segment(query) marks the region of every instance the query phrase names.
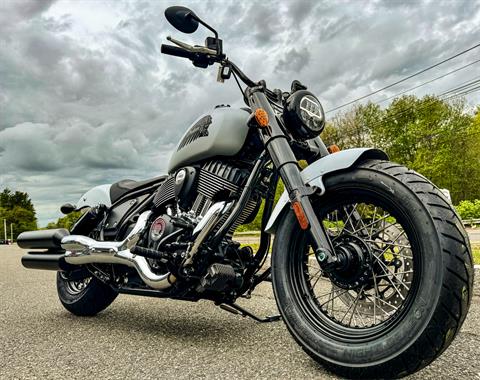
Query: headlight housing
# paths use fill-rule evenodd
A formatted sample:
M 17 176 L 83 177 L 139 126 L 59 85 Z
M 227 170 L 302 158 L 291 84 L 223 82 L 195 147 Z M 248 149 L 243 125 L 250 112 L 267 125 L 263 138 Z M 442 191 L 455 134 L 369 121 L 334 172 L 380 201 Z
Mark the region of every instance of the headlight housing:
M 290 95 L 286 102 L 283 114 L 284 119 L 287 128 L 295 138 L 304 140 L 313 138 L 319 136 L 323 130 L 325 125 L 325 116 L 323 108 L 319 100 L 310 91 L 304 90 L 299 90 Z

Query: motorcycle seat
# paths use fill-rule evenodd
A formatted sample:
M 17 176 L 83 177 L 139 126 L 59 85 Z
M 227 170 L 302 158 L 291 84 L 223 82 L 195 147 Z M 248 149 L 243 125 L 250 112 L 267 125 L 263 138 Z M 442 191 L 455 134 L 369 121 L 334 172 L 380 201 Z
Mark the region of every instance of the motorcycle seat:
M 111 185 L 110 192 L 110 196 L 112 204 L 116 202 L 119 199 L 127 193 L 143 189 L 149 187 L 158 183 L 159 184 L 164 181 L 167 176 L 163 175 L 142 181 L 138 181 L 127 179 L 121 180 Z

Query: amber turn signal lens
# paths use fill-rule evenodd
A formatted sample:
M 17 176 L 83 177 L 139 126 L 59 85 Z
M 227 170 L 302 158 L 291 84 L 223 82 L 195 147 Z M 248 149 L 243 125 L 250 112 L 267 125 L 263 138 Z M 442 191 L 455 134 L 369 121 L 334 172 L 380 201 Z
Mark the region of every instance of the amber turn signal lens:
M 259 126 L 263 128 L 268 126 L 269 120 L 267 112 L 263 109 L 262 108 L 258 108 L 257 110 L 256 108 L 254 115 L 257 122 Z
M 334 145 L 330 145 L 327 149 L 329 153 L 335 153 L 340 151 L 340 149 L 337 145 L 333 144 Z
M 309 222 L 299 201 L 295 201 L 292 205 L 295 214 L 299 223 L 300 227 L 304 230 L 308 229 L 309 225 Z

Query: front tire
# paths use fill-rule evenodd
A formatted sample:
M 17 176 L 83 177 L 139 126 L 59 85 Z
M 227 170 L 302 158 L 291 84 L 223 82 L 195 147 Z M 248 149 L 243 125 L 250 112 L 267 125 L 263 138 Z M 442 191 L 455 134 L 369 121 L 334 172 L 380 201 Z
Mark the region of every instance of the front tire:
M 79 280 L 72 280 L 68 278 L 68 274 L 63 272 L 57 272 L 57 292 L 61 303 L 68 311 L 78 316 L 93 316 L 104 310 L 114 301 L 118 294 L 110 287 L 94 277 L 89 277 Z
M 362 206 L 362 212 L 372 218 L 372 207 L 388 210 L 389 214 L 383 220 L 383 230 L 395 234 L 403 228 L 404 238 L 408 237 L 407 253 L 392 240 L 379 246 L 381 232 L 373 238 L 372 226 L 380 225 L 373 216 L 373 223 L 361 221 L 359 225 L 348 227 L 359 235 L 339 231 L 336 244 L 357 247 L 349 254 L 353 263 L 368 269 L 356 270 L 353 266 L 338 275 L 320 273 L 321 281 L 330 281 L 332 290 L 327 301 L 321 304 L 315 290 L 317 283 L 312 286 L 310 267 L 313 263 L 307 235 L 300 229 L 293 213 L 286 213 L 277 231 L 274 243 L 272 261 L 272 279 L 275 297 L 281 314 L 290 332 L 303 349 L 315 360 L 340 376 L 360 378 L 397 378 L 416 372 L 430 363 L 446 349 L 458 332 L 467 314 L 473 291 L 473 264 L 469 242 L 460 220 L 441 192 L 425 178 L 401 166 L 387 161 L 366 161 L 354 169 L 324 178 L 326 193 L 312 202 L 317 214 L 327 228 L 336 224 L 331 211 L 336 207 L 341 209 L 340 215 L 348 216 L 351 209 L 344 205 L 354 202 L 373 206 Z M 383 278 L 390 291 L 380 297 L 379 278 Z M 342 318 L 335 308 L 343 312 L 354 307 L 353 311 Z M 385 227 L 385 219 L 396 224 Z M 354 312 L 362 301 L 362 312 Z M 373 277 L 366 279 L 364 274 L 371 271 Z M 346 229 L 348 221 L 338 222 Z M 377 316 L 383 310 L 383 319 Z

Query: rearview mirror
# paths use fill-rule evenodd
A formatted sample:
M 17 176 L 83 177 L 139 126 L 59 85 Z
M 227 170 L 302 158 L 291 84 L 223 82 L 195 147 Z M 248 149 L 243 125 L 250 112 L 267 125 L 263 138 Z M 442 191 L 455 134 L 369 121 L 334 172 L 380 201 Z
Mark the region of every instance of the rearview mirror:
M 169 23 L 181 32 L 189 34 L 195 32 L 198 28 L 199 24 L 197 20 L 198 18 L 193 11 L 188 8 L 181 6 L 171 6 L 165 10 L 165 16 Z

